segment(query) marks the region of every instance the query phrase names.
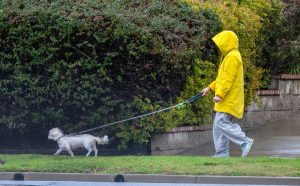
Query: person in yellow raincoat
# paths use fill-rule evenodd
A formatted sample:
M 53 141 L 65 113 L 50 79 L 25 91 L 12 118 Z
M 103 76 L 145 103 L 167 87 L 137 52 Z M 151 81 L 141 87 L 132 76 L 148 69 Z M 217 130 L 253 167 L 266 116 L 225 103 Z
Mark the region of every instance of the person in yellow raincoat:
M 215 149 L 215 155 L 212 157 L 230 157 L 229 148 L 229 140 L 241 146 L 242 157 L 247 157 L 253 143 L 253 139 L 248 138 L 242 130 L 239 124 L 233 122 L 236 118 L 240 119 L 243 117 L 244 109 L 244 82 L 243 65 L 241 55 L 238 49 L 238 37 L 233 31 L 223 31 L 212 38 L 212 39 L 221 52 L 221 62 L 219 66 L 217 78 L 207 87 L 202 90 L 203 95 L 206 96 L 210 91 L 214 91 L 215 95 L 213 99 L 215 103 L 214 110 L 216 113 L 213 124 L 213 137 Z

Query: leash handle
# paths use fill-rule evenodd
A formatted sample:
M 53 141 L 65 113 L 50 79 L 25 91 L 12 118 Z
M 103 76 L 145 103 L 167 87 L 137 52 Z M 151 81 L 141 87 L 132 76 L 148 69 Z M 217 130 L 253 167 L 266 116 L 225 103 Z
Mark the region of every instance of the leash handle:
M 195 101 L 201 98 L 202 96 L 203 98 L 203 94 L 204 93 L 200 92 L 195 95 L 191 97 L 187 100 L 186 99 L 186 103 L 190 103 Z

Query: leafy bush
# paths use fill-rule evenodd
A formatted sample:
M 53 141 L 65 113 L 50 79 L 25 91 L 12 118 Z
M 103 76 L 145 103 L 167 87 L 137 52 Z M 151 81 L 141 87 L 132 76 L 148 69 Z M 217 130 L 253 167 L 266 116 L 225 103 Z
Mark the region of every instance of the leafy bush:
M 281 5 L 278 0 L 201 1 L 195 0 L 166 1 L 150 0 L 102 1 L 98 0 L 92 1 L 73 0 L 69 1 L 59 0 L 53 1 L 49 0 L 37 1 L 1 0 L 0 5 L 0 101 L 0 132 L 4 140 L 0 143 L 14 145 L 10 142 L 17 137 L 16 144 L 23 146 L 39 146 L 46 141 L 47 132 L 52 127 L 60 127 L 68 133 L 76 132 L 126 118 L 149 112 L 181 102 L 195 94 L 213 80 L 219 60 L 216 50 L 211 38 L 223 29 L 229 29 L 238 33 L 245 69 L 246 106 L 255 98 L 255 92 L 262 84 L 261 78 L 265 69 L 273 68 L 279 64 L 284 69 L 298 71 L 299 39 L 297 16 L 294 20 L 292 15 L 298 15 L 300 9 L 287 8 L 286 12 L 292 12 L 283 19 L 296 21 L 290 27 L 277 34 L 281 13 Z M 210 119 L 212 103 L 208 97 L 181 109 L 176 109 L 153 116 L 97 131 L 95 135 L 106 133 L 117 137 L 123 148 L 132 143 L 146 144 L 153 132 L 159 132 L 178 125 L 190 125 L 206 123 Z M 282 41 L 288 41 L 288 47 L 284 47 Z M 275 50 L 274 46 L 282 46 Z M 288 38 L 282 36 L 288 33 Z
M 217 16 L 211 11 L 207 10 L 194 13 L 190 7 L 173 1 L 158 1 L 154 0 L 150 2 L 141 0 L 115 1 L 45 1 L 34 1 L 2 0 L 0 4 L 1 9 L 0 26 L 0 85 L 1 112 L 0 119 L 2 137 L 8 140 L 1 143 L 6 144 L 11 139 L 15 138 L 14 143 L 24 147 L 28 146 L 37 147 L 46 142 L 46 137 L 49 129 L 53 127 L 60 127 L 67 133 L 80 131 L 114 121 L 130 117 L 141 113 L 139 109 L 140 102 L 134 98 L 139 97 L 166 103 L 174 102 L 180 94 L 188 76 L 193 68 L 196 58 L 210 60 L 216 57 L 214 49 L 211 47 L 209 39 L 221 30 Z M 120 140 L 127 141 L 123 128 L 131 128 L 129 124 L 99 131 L 96 135 L 103 133 L 120 136 Z M 170 125 L 171 120 L 165 120 L 166 124 L 162 128 Z M 144 140 L 127 135 L 139 142 Z M 145 137 L 150 135 L 146 132 Z
M 133 139 L 136 143 L 143 144 L 148 143 L 152 134 L 155 132 L 163 132 L 168 129 L 180 126 L 191 125 L 201 125 L 211 123 L 212 109 L 213 111 L 212 95 L 208 97 L 204 97 L 189 104 L 187 104 L 172 109 L 167 112 L 161 112 L 153 116 L 145 117 L 138 121 L 133 121 L 129 127 L 123 125 L 122 130 L 117 136 L 124 139 L 121 143 L 120 147 L 125 147 Z M 216 74 L 216 69 L 213 63 L 207 61 L 203 62 L 198 59 L 196 59 L 191 71 L 190 75 L 188 75 L 187 80 L 184 85 L 183 90 L 177 99 L 176 104 L 182 103 L 191 97 L 199 92 L 199 87 L 205 87 L 215 78 Z M 174 105 L 174 103 L 170 102 L 166 105 L 166 104 L 160 101 L 154 101 L 154 102 L 147 98 L 143 99 L 142 97 L 136 97 L 137 107 L 144 113 L 157 111 L 161 109 L 167 108 Z M 167 106 L 163 107 L 162 108 L 162 104 Z
M 260 16 L 262 25 L 260 29 L 260 33 L 256 39 L 256 43 L 257 47 L 255 57 L 253 61 L 255 62 L 256 66 L 260 67 L 264 69 L 262 78 L 261 88 L 267 88 L 267 86 L 271 77 L 269 72 L 277 67 L 272 67 L 268 65 L 268 61 L 270 61 L 270 55 L 274 49 L 275 43 L 276 38 L 278 34 L 278 26 L 281 22 L 281 18 L 282 16 L 281 12 L 282 8 L 282 3 L 278 0 L 260 0 L 254 1 L 246 0 L 242 3 L 244 3 L 256 12 Z
M 189 4 L 193 7 L 198 7 L 198 10 L 206 9 L 214 11 L 219 17 L 221 21 L 224 30 L 231 30 L 238 34 L 240 44 L 239 49 L 242 55 L 244 65 L 245 79 L 245 106 L 249 105 L 251 101 L 256 98 L 256 91 L 261 85 L 261 80 L 263 69 L 256 66 L 254 60 L 255 55 L 256 57 L 257 50 L 259 50 L 259 46 L 256 45 L 256 40 L 259 38 L 260 34 L 259 32 L 262 27 L 261 18 L 253 9 L 267 6 L 264 4 L 260 4 L 260 2 L 267 2 L 260 0 L 251 1 L 256 6 L 251 6 L 246 3 L 250 1 L 209 1 L 211 0 L 206 1 L 188 0 L 182 0 Z
M 300 74 L 300 23 L 299 19 L 300 13 L 300 2 L 296 0 L 287 0 L 284 8 L 282 13 L 283 15 L 280 24 L 277 24 L 275 29 L 277 34 L 273 37 L 274 43 L 270 46 L 271 50 L 269 52 L 270 58 L 266 61 L 265 66 L 272 74 L 277 73 L 291 73 Z

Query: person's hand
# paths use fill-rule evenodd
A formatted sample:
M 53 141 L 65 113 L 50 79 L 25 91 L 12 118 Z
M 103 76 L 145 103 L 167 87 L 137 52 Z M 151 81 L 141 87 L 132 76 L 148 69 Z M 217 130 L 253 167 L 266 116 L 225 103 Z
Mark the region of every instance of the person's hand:
M 211 88 L 207 87 L 202 90 L 201 91 L 203 95 L 204 96 L 208 95 L 209 91 L 210 93 L 210 89 Z
M 213 99 L 213 101 L 217 103 L 218 102 L 220 102 L 222 98 L 218 96 L 215 96 Z

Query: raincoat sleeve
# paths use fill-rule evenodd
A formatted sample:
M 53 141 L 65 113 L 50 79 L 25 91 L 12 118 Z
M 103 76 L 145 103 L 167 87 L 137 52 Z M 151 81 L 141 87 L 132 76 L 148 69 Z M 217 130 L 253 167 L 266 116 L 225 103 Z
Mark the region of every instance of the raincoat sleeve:
M 216 81 L 212 81 L 214 82 L 210 83 L 209 88 L 213 91 L 215 91 Z
M 218 84 L 218 86 L 214 94 L 224 99 L 231 88 L 234 81 L 237 75 L 239 67 L 241 64 L 238 59 L 234 56 L 227 56 L 229 57 L 225 58 L 223 62 L 224 64 L 222 71 L 220 84 Z

